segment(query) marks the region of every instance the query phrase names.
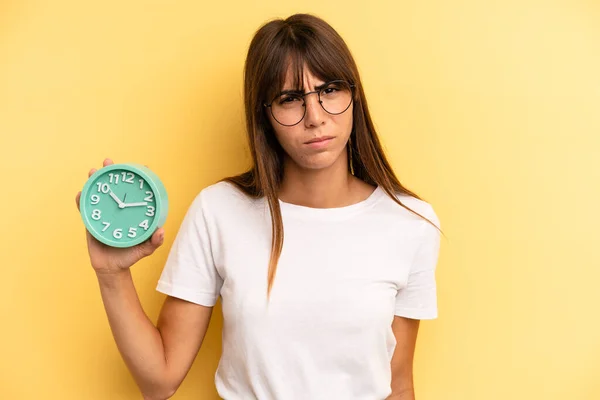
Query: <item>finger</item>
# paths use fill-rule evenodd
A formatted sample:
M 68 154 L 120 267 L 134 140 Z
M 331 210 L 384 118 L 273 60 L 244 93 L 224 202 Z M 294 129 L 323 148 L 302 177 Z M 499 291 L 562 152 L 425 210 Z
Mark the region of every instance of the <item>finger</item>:
M 80 203 L 81 191 L 79 191 L 76 196 L 75 201 L 76 201 L 77 209 L 80 210 Z
M 151 242 L 154 248 L 155 247 L 156 248 L 160 246 L 164 241 L 164 227 L 163 229 L 162 227 L 157 229 L 154 233 L 151 238 Z
M 91 177 L 97 170 L 94 168 L 92 168 L 88 173 L 88 177 Z
M 151 237 L 151 238 L 143 243 L 138 245 L 139 257 L 141 258 L 149 256 L 154 253 L 155 250 L 163 244 L 164 240 L 164 235 L 163 231 L 159 228 Z
M 111 158 L 107 158 L 103 161 L 103 165 L 104 167 L 114 164 L 114 163 Z
M 156 249 L 162 245 L 165 239 L 165 230 L 162 228 L 157 228 L 149 239 L 144 242 L 139 244 L 138 246 L 142 247 L 142 251 L 145 255 L 149 255 L 153 253 Z

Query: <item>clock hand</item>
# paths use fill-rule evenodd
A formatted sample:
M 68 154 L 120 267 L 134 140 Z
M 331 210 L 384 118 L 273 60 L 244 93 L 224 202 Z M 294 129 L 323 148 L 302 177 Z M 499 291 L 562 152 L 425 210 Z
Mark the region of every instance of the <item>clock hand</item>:
M 145 202 L 136 202 L 134 203 L 127 203 L 123 204 L 123 208 L 128 207 L 141 206 L 145 206 L 149 203 Z
M 123 208 L 124 204 L 114 193 L 112 190 L 110 190 L 109 195 L 116 201 L 120 208 Z

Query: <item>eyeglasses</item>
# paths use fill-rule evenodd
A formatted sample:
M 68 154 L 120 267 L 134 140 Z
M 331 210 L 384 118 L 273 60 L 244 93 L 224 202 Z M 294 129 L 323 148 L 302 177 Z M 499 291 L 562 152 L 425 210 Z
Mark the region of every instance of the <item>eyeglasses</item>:
M 294 126 L 301 122 L 306 113 L 305 97 L 313 93 L 317 93 L 320 106 L 328 113 L 335 115 L 344 113 L 351 105 L 355 86 L 343 80 L 333 80 L 322 85 L 316 90 L 311 92 L 303 93 L 296 91 L 285 91 L 278 95 L 268 104 L 264 104 L 265 107 L 270 108 L 271 114 L 278 123 L 285 126 Z

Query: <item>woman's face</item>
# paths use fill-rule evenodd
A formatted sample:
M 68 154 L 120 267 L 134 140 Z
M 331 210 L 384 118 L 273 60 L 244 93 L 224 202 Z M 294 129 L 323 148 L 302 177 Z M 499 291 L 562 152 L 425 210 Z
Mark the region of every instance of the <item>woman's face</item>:
M 336 115 L 331 114 L 324 110 L 319 101 L 318 93 L 314 93 L 304 97 L 306 112 L 303 119 L 298 124 L 291 126 L 283 126 L 273 118 L 271 112 L 267 112 L 269 120 L 282 147 L 287 154 L 287 162 L 291 161 L 302 169 L 321 169 L 329 167 L 339 160 L 341 156 L 346 157 L 346 145 L 352 129 L 353 119 L 353 103 L 344 112 Z M 306 92 L 316 91 L 318 87 L 326 82 L 320 80 L 310 73 L 309 68 L 304 68 L 303 86 Z M 289 69 L 283 91 L 292 90 L 292 76 Z M 328 90 L 329 96 L 337 96 L 334 90 Z M 328 101 L 324 93 L 322 100 Z

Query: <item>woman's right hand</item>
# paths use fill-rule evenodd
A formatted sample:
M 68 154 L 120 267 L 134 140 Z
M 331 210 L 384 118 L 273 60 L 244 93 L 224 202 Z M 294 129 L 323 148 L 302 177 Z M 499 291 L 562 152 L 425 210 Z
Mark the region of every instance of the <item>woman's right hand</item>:
M 126 270 L 141 259 L 152 254 L 159 247 L 163 244 L 164 238 L 164 228 L 158 228 L 148 240 L 135 246 L 128 248 L 117 248 L 105 245 L 96 239 L 86 230 L 87 246 L 91 264 L 97 274 L 108 274 L 121 272 Z M 80 208 L 80 203 L 81 191 L 79 191 L 75 198 L 78 211 Z M 104 167 L 113 164 L 112 160 L 106 158 L 103 163 Z M 88 174 L 90 178 L 97 170 L 93 167 Z

